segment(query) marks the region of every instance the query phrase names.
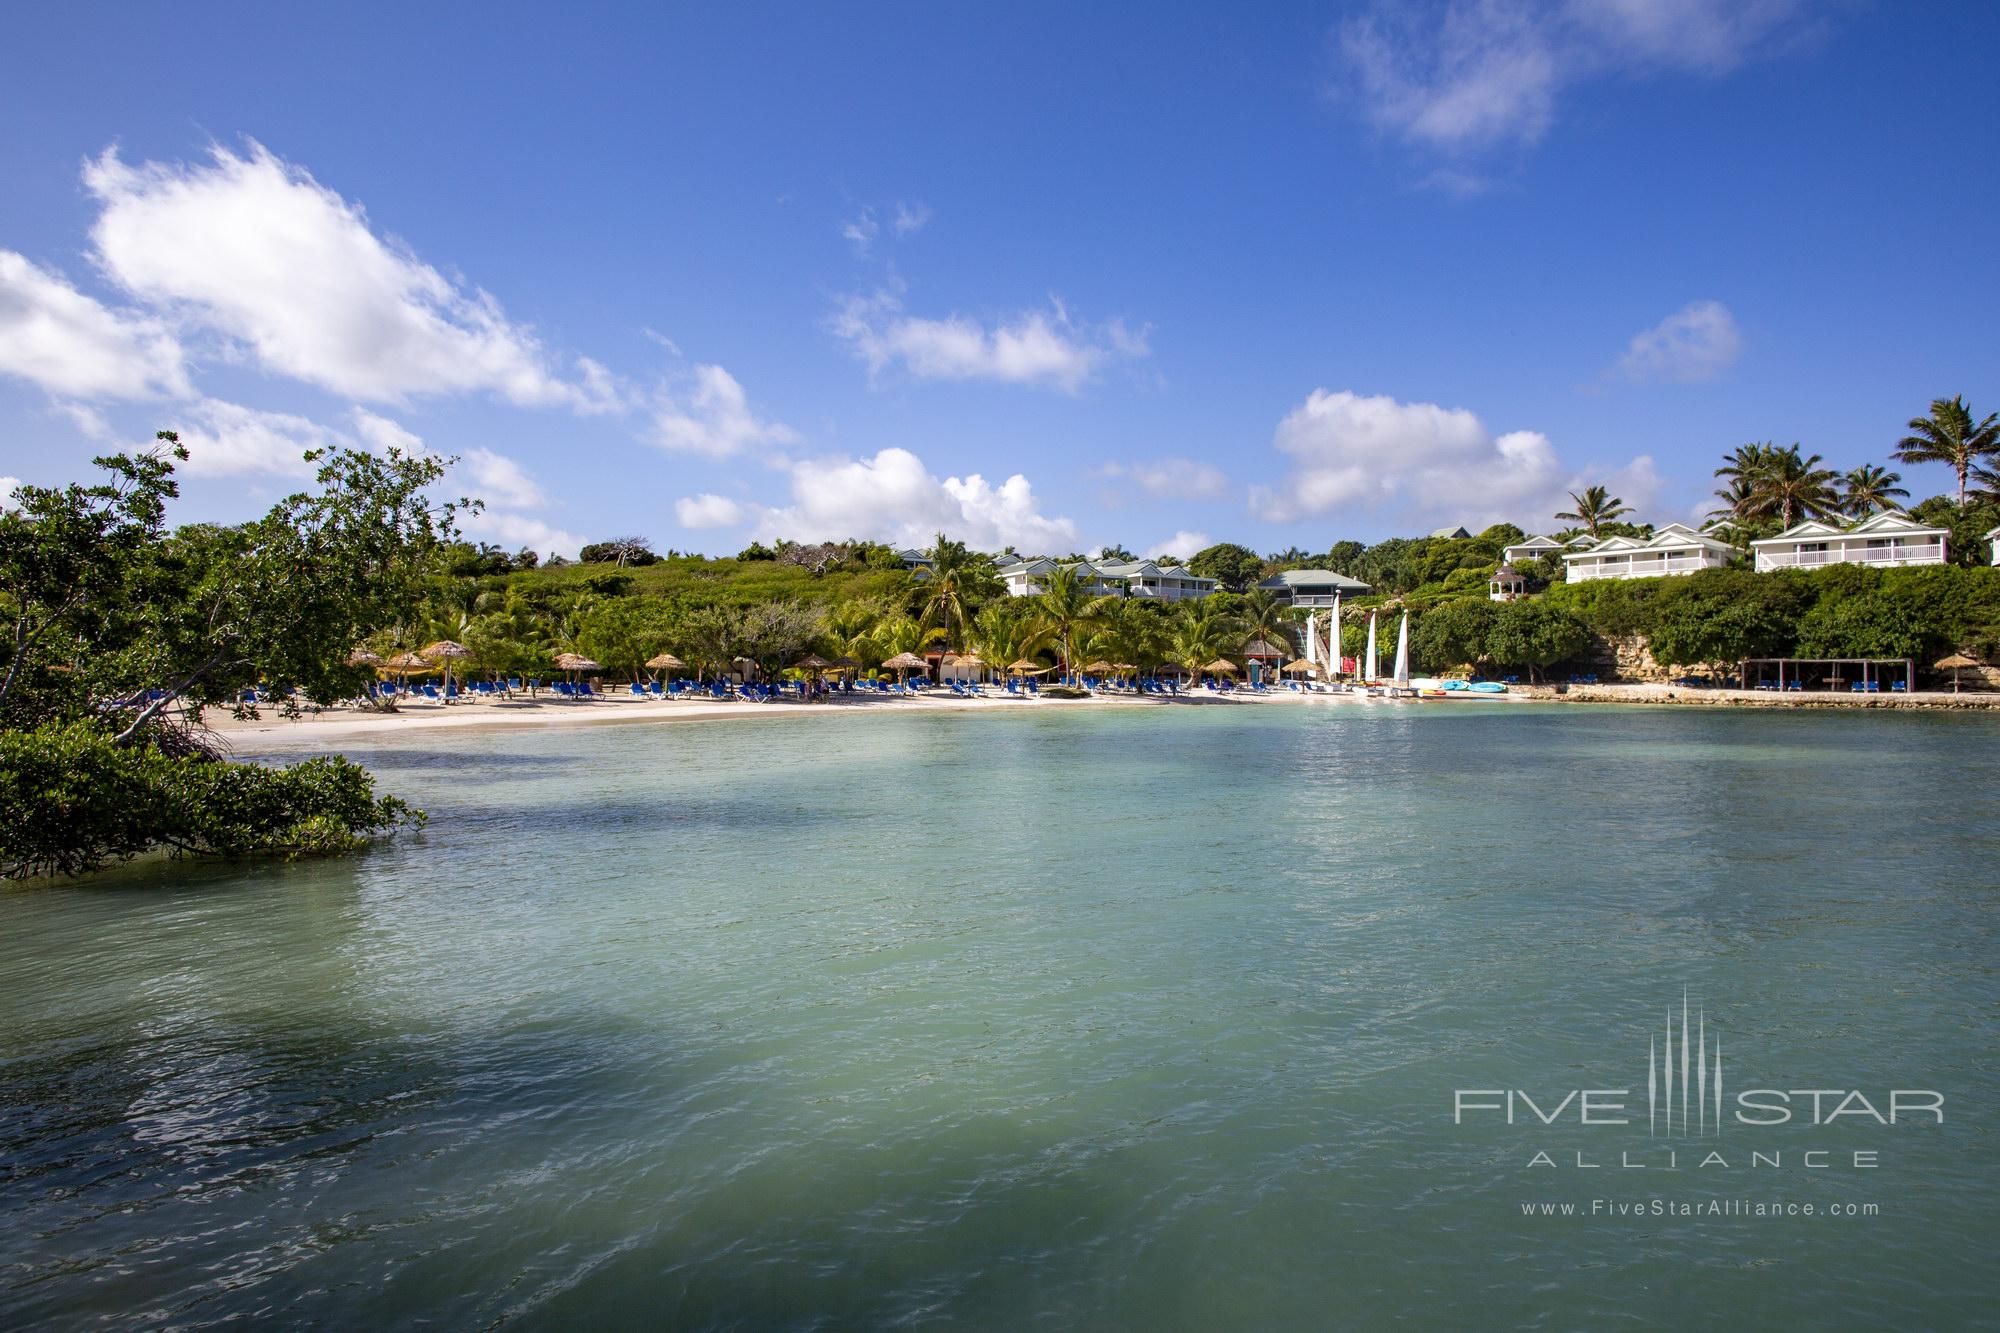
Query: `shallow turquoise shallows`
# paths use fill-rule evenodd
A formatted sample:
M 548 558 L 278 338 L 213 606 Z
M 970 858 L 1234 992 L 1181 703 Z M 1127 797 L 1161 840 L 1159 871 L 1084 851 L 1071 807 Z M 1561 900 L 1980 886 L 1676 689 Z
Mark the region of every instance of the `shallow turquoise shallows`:
M 2000 718 L 1456 704 L 1093 708 L 811 717 L 387 738 L 355 753 L 432 815 L 428 830 L 331 864 L 132 868 L 90 885 L 7 892 L 0 946 L 0 1325 L 66 1327 L 93 1319 L 191 1328 L 246 1317 L 333 1326 L 1139 1328 L 1972 1326 L 1999 1311 Z M 1735 1118 L 1739 1090 L 1860 1090 L 1886 1116 L 1890 1090 L 1940 1092 L 1946 1111 L 1879 1124 L 1856 1108 L 1827 1124 L 1748 1125 Z M 1722 1049 L 1722 1132 L 1682 1137 L 1682 1068 L 1705 1071 L 1687 1116 L 1711 1131 L 1713 1043 Z M 1570 1089 L 1621 1090 L 1626 1125 L 1579 1124 Z M 1659 1057 L 1686 995 L 1698 1061 Z M 1475 1109 L 1510 1089 L 1528 1093 L 1536 1112 Z M 1677 1081 L 1660 1128 L 1661 1067 Z

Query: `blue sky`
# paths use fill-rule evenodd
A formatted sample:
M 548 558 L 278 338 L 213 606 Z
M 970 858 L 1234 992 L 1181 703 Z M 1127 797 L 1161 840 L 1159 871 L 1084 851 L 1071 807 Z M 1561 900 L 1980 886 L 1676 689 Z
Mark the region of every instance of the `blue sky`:
M 818 6 L 369 8 L 39 6 L 14 15 L 0 63 L 0 475 L 47 483 L 81 477 L 91 454 L 177 426 L 193 448 L 181 517 L 241 519 L 297 483 L 297 450 L 313 442 L 410 443 L 463 458 L 458 482 L 489 501 L 477 535 L 546 551 L 628 532 L 674 548 L 734 552 L 754 536 L 911 538 L 940 527 L 988 547 L 1174 551 L 1227 539 L 1270 550 L 1504 519 L 1539 529 L 1571 486 L 1604 480 L 1656 522 L 1699 513 L 1718 455 L 1746 440 L 1800 441 L 1841 468 L 1886 458 L 1903 422 L 1939 394 L 2000 407 L 1995 243 L 2000 93 L 1988 70 L 2000 9 L 1787 0 L 1476 1 L 1419 6 Z M 1909 475 L 1917 498 L 1947 487 L 1940 470 Z

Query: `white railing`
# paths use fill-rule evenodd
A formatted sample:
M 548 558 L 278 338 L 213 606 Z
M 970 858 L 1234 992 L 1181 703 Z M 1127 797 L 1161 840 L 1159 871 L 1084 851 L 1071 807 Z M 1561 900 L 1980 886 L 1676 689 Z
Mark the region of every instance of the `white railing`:
M 1759 571 L 1789 567 L 1812 567 L 1843 563 L 1882 564 L 1943 564 L 1945 559 L 1945 546 L 1940 543 L 1910 544 L 1888 547 L 1836 547 L 1825 550 L 1790 550 L 1759 549 L 1756 555 L 1756 566 Z
M 1334 607 L 1337 598 L 1333 595 L 1293 595 L 1289 604 L 1296 608 L 1310 608 L 1321 609 Z
M 1574 561 L 1568 565 L 1568 581 L 1575 582 L 1593 579 L 1646 577 L 1673 574 L 1691 573 L 1711 566 L 1709 562 L 1698 556 L 1631 559 L 1621 562 L 1596 562 Z

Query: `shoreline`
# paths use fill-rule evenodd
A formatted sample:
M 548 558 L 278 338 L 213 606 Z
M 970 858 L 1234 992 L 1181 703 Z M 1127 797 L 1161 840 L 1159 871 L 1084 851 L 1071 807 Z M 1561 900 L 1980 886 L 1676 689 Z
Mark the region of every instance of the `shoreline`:
M 1032 709 L 1116 706 L 1138 707 L 1427 704 L 1466 707 L 1512 703 L 1660 705 L 1699 707 L 1828 710 L 1969 711 L 2000 710 L 2000 695 L 1922 692 L 1912 695 L 1855 695 L 1826 692 L 1779 695 L 1768 692 L 1696 688 L 1659 684 L 1606 684 L 1512 687 L 1506 696 L 1412 700 L 1365 699 L 1358 696 L 1290 693 L 1223 695 L 1190 694 L 1169 699 L 1108 695 L 1073 700 L 990 697 L 859 698 L 810 702 L 605 700 L 583 703 L 555 700 L 405 704 L 395 713 L 366 712 L 343 706 L 288 719 L 268 710 L 259 718 L 240 720 L 225 714 L 213 718 L 207 729 L 230 749 L 299 748 L 421 731 L 540 729 L 656 723 L 675 724 L 736 719 L 927 712 L 1020 711 Z

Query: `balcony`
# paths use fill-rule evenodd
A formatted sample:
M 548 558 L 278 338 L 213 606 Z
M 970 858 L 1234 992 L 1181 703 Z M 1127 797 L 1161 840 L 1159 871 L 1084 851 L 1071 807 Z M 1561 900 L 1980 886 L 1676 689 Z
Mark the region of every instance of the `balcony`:
M 1567 581 L 1574 582 L 1611 578 L 1615 579 L 1687 574 L 1720 565 L 1699 556 L 1680 556 L 1635 558 L 1624 561 L 1571 561 L 1568 566 Z
M 1756 567 L 1759 572 L 1783 568 L 1811 568 L 1843 563 L 1852 563 L 1894 566 L 1944 564 L 1946 546 L 1941 542 L 1924 544 L 1901 544 L 1877 547 L 1833 546 L 1827 549 L 1807 550 L 1758 549 L 1756 556 Z

